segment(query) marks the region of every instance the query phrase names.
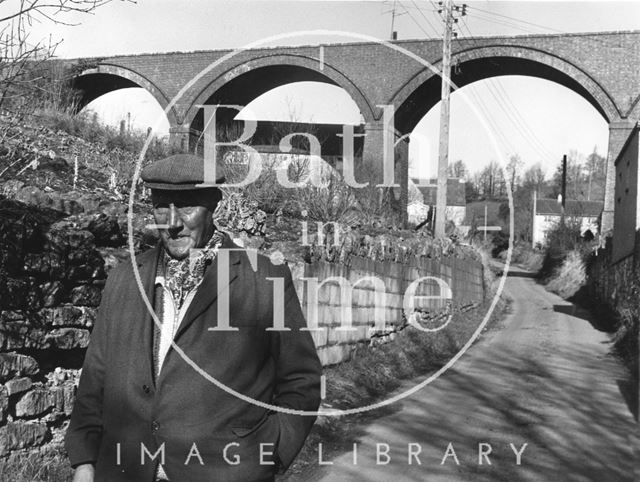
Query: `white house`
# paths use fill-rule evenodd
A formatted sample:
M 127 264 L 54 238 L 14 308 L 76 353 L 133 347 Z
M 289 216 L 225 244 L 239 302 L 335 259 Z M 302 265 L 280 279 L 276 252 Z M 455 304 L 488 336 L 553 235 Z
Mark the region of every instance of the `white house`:
M 580 229 L 580 234 L 584 236 L 588 230 L 595 236 L 599 233 L 599 221 L 603 208 L 603 203 L 595 201 L 586 201 L 566 200 L 565 205 L 565 221 L 567 225 L 579 225 Z M 539 245 L 543 246 L 547 244 L 547 236 L 550 230 L 558 226 L 561 220 L 561 213 L 562 207 L 560 203 L 557 199 L 537 199 L 535 204 L 532 236 L 534 245 Z

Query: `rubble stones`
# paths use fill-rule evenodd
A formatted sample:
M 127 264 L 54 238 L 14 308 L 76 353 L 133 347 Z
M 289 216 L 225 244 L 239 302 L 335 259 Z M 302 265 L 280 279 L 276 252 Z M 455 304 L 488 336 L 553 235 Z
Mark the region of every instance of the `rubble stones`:
M 49 249 L 60 252 L 67 252 L 71 250 L 82 249 L 89 249 L 95 246 L 94 242 L 95 237 L 88 231 L 77 228 L 71 221 L 62 220 L 53 224 L 45 235 Z
M 44 328 L 30 326 L 24 323 L 16 322 L 9 322 L 0 327 L 0 349 L 5 350 L 12 350 L 33 349 L 42 350 L 51 348 L 64 350 L 68 350 L 78 348 L 87 348 L 89 340 L 89 331 L 85 329 L 68 327 L 62 328 L 56 328 L 50 331 Z
M 49 431 L 45 424 L 39 423 L 19 421 L 10 422 L 0 428 L 0 456 L 6 455 L 12 451 L 41 445 L 49 438 Z
M 76 328 L 57 328 L 46 334 L 46 340 L 50 346 L 58 349 L 67 350 L 77 348 L 85 348 L 89 345 L 90 334 L 88 330 Z
M 39 371 L 39 367 L 35 359 L 29 356 L 15 353 L 0 353 L 0 383 L 5 381 L 15 376 L 31 376 L 36 375 Z
M 28 377 L 19 377 L 6 381 L 5 386 L 8 395 L 10 396 L 22 393 L 28 391 L 33 385 L 32 380 Z
M 37 388 L 24 394 L 18 401 L 15 406 L 15 415 L 19 418 L 28 418 L 38 416 L 43 414 L 54 407 L 54 398 L 51 394 L 50 391 L 44 388 Z
M 57 411 L 65 413 L 66 415 L 70 415 L 72 410 L 75 394 L 75 385 L 71 382 L 67 382 L 60 386 L 53 387 L 49 390 L 52 396 L 55 408 Z
M 0 386 L 0 422 L 6 421 L 9 404 L 9 397 L 10 393 L 8 391 L 7 387 Z
M 47 331 L 42 328 L 30 326 L 24 322 L 6 322 L 0 328 L 0 349 L 7 351 L 11 350 L 32 349 L 45 349 L 50 347 L 50 343 L 47 338 Z
M 26 280 L 13 278 L 5 276 L 4 277 L 0 271 L 0 292 L 2 296 L 0 300 L 0 309 L 19 309 L 26 306 L 28 284 Z
M 26 449 L 33 449 L 51 440 L 58 440 L 68 422 L 79 378 L 79 365 L 88 344 L 107 270 L 130 256 L 126 244 L 128 231 L 127 206 L 120 196 L 107 192 L 106 173 L 88 169 L 85 160 L 91 148 L 88 144 L 79 149 L 76 140 L 63 147 L 68 136 L 58 133 L 38 133 L 32 134 L 39 138 L 44 135 L 58 146 L 38 145 L 38 149 L 26 151 L 23 147 L 5 149 L 0 145 L 0 159 L 9 169 L 0 181 L 0 457 Z M 157 232 L 145 227 L 153 221 L 148 204 L 136 204 L 133 222 L 133 242 L 137 253 L 157 243 Z M 74 162 L 78 162 L 77 191 L 70 189 Z M 63 365 L 52 370 L 53 362 Z M 41 373 L 38 362 L 47 368 Z M 108 257 L 108 266 L 104 262 L 103 253 Z
M 63 305 L 53 308 L 41 310 L 40 314 L 42 321 L 49 325 L 56 327 L 65 326 L 92 327 L 95 321 L 96 311 L 95 309 L 87 307 L 82 307 L 71 305 Z
M 85 214 L 71 217 L 66 219 L 69 221 L 77 222 L 78 228 L 84 230 L 91 232 L 94 236 L 96 246 L 109 246 L 114 247 L 121 246 L 124 242 L 124 237 L 116 216 L 103 213 L 97 213 L 95 214 Z
M 99 306 L 101 298 L 101 287 L 86 284 L 84 285 L 77 286 L 71 290 L 69 299 L 72 304 L 77 305 L 93 307 Z
M 46 252 L 44 253 L 26 253 L 24 260 L 24 265 L 23 269 L 24 273 L 44 277 L 47 279 L 52 280 L 63 278 L 67 268 L 67 259 L 62 253 L 56 252 Z
M 57 280 L 53 281 L 49 281 L 42 284 L 39 287 L 42 294 L 42 305 L 45 307 L 50 307 L 58 305 L 63 299 L 65 297 L 66 291 L 62 282 Z

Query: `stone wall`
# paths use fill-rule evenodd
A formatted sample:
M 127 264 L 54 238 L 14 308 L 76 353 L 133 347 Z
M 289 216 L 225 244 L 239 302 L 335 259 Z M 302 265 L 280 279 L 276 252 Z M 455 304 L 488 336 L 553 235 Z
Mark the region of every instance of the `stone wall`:
M 422 277 L 437 277 L 446 282 L 451 292 L 451 301 L 435 298 L 443 295 L 440 286 L 433 280 L 426 280 L 419 284 L 413 298 L 415 310 L 419 313 L 421 323 L 427 328 L 437 328 L 452 311 L 468 309 L 482 302 L 484 295 L 482 263 L 474 259 L 455 257 L 436 259 L 421 257 L 414 257 L 404 264 L 388 261 L 379 261 L 352 255 L 346 264 L 317 261 L 311 264 L 299 263 L 291 266 L 295 285 L 308 322 L 314 317 L 309 310 L 309 296 L 313 286 L 304 279 L 317 278 L 319 283 L 326 281 L 318 290 L 317 307 L 317 329 L 311 332 L 323 366 L 339 363 L 347 360 L 356 346 L 361 343 L 369 344 L 387 341 L 408 324 L 402 310 L 404 295 L 412 282 Z M 377 293 L 372 282 L 363 278 L 374 276 L 384 283 L 384 298 Z M 346 294 L 337 280 L 329 280 L 333 277 L 340 277 L 347 281 L 352 303 L 342 297 Z M 375 312 L 384 313 L 385 330 L 372 329 L 379 318 Z M 343 303 L 351 310 L 351 328 L 345 325 Z M 433 299 L 419 298 L 432 295 Z
M 588 260 L 588 273 L 587 288 L 591 299 L 603 304 L 611 311 L 619 314 L 621 310 L 630 309 L 637 318 L 640 313 L 638 299 L 640 292 L 640 230 L 635 235 L 635 246 L 632 253 L 619 260 L 615 261 L 613 255 L 612 238 L 608 238 L 605 247 L 600 249 Z
M 57 443 L 61 441 L 72 406 L 79 371 L 101 297 L 101 292 L 107 275 L 102 250 L 122 243 L 123 239 L 117 221 L 103 214 L 80 214 L 63 217 L 64 213 L 0 198 L 0 458 L 17 451 L 44 446 L 48 442 Z
M 640 363 L 639 358 L 640 326 L 640 305 L 639 301 L 640 293 L 640 231 L 636 231 L 632 253 L 624 258 L 617 260 L 613 251 L 612 239 L 608 237 L 605 247 L 597 251 L 597 255 L 592 255 L 587 266 L 587 287 L 589 299 L 595 302 L 595 307 L 601 311 L 601 317 L 608 322 L 606 328 L 615 330 L 613 350 L 621 359 L 629 371 L 631 385 L 630 394 L 635 393 L 637 403 L 638 386 Z

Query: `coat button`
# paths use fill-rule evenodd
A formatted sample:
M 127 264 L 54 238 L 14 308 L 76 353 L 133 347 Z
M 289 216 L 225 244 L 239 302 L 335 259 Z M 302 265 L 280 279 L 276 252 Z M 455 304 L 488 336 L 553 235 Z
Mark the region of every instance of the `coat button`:
M 150 387 L 148 385 L 144 384 L 142 387 L 143 390 L 145 394 L 149 394 L 150 392 Z
M 151 425 L 152 425 L 152 430 L 154 433 L 158 431 L 160 426 L 158 422 L 154 420 Z

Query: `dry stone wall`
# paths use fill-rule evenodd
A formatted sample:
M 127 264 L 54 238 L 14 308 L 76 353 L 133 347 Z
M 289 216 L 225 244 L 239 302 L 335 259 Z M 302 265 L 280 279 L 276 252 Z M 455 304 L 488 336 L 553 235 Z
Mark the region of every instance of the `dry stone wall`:
M 631 254 L 614 262 L 612 244 L 612 238 L 608 238 L 605 247 L 600 249 L 589 259 L 587 288 L 591 298 L 603 304 L 613 312 L 619 314 L 623 310 L 631 310 L 634 317 L 640 317 L 638 298 L 640 294 L 640 231 L 635 233 L 635 247 Z
M 72 408 L 79 370 L 95 318 L 106 276 L 105 263 L 99 249 L 122 244 L 122 235 L 117 220 L 104 214 L 78 214 L 64 217 L 66 213 L 29 205 L 14 200 L 0 199 L 0 458 L 18 451 L 42 447 L 48 442 L 60 443 Z

